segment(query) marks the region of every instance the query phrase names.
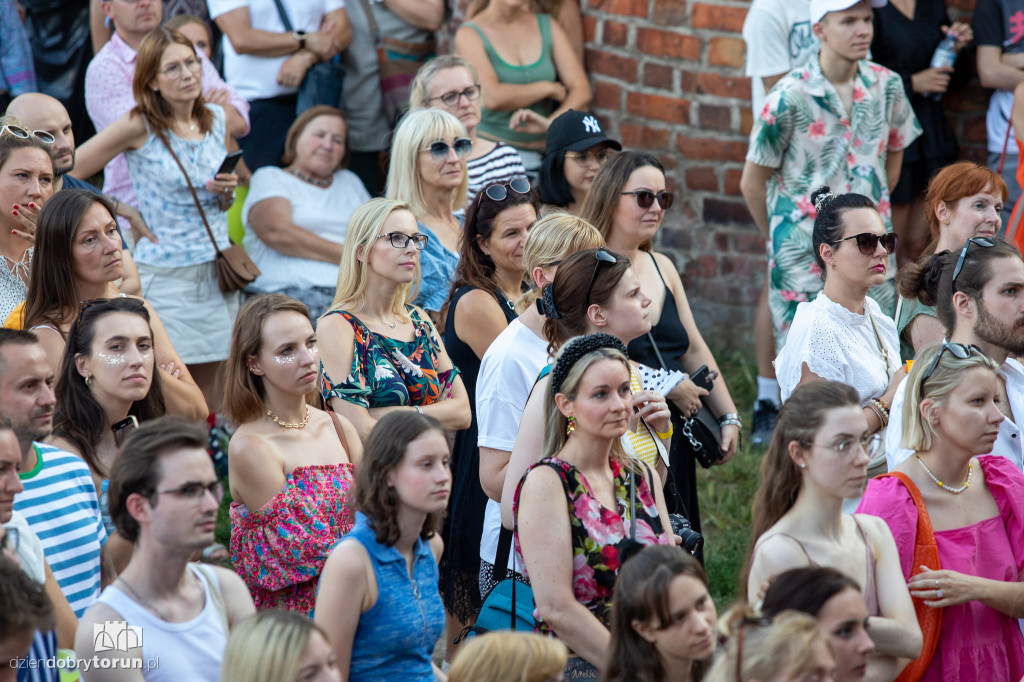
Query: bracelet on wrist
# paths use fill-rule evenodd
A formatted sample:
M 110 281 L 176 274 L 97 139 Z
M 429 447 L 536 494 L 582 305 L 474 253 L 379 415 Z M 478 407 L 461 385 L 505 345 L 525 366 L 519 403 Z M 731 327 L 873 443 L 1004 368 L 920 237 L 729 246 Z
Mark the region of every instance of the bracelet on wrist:
M 732 424 L 742 428 L 742 421 L 740 415 L 734 412 L 732 413 L 727 413 L 722 415 L 717 419 L 720 425 Z
M 420 406 L 416 405 L 417 406 L 413 406 L 416 411 L 421 415 L 423 415 L 424 414 L 422 409 Z
M 655 431 L 656 435 L 661 439 L 664 440 L 669 438 L 673 436 L 674 431 L 674 427 L 670 424 L 670 428 L 667 432 L 663 432 Z
M 739 419 L 726 419 L 719 422 L 719 425 L 725 427 L 723 426 L 731 425 L 735 426 L 739 429 L 742 429 L 743 425 Z

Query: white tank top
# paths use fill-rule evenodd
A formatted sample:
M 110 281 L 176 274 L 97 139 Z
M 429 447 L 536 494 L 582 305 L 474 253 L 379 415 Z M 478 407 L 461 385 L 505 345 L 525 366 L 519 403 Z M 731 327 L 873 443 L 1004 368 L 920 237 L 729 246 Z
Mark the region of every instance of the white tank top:
M 205 606 L 197 617 L 183 623 L 169 623 L 157 617 L 114 585 L 108 586 L 101 594 L 98 600 L 118 612 L 129 626 L 141 628 L 143 677 L 148 682 L 205 682 L 219 682 L 220 668 L 227 637 L 221 614 L 211 593 L 211 588 L 220 593 L 219 585 L 210 585 L 205 573 L 192 564 L 187 567 L 200 579 L 205 591 Z

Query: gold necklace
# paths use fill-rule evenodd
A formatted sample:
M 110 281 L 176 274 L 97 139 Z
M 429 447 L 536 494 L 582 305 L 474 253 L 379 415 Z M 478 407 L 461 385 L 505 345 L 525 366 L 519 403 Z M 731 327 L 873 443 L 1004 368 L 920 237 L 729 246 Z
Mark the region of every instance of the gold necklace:
M 282 421 L 269 409 L 265 410 L 266 415 L 275 423 L 285 428 L 294 429 L 301 429 L 307 426 L 311 418 L 311 414 L 308 404 L 305 407 L 305 417 L 300 423 L 289 423 Z
M 918 455 L 914 454 L 917 460 L 930 478 L 942 489 L 952 494 L 957 495 L 965 491 L 970 485 L 972 481 L 973 471 L 973 462 L 969 462 L 969 471 L 965 483 L 958 488 L 952 488 L 941 481 L 932 473 Z

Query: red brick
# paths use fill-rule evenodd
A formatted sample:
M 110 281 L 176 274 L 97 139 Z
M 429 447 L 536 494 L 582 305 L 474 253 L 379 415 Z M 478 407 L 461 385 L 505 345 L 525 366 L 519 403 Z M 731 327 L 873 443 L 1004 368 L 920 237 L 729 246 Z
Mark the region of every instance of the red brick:
M 681 75 L 681 87 L 684 92 L 693 92 L 699 94 L 709 94 L 724 97 L 729 97 L 750 101 L 750 79 L 746 77 L 727 76 L 712 72 L 698 72 L 682 70 Z
M 687 251 L 693 249 L 693 231 L 681 229 L 677 226 L 673 226 L 663 225 L 661 232 L 661 248 L 676 248 Z
M 743 162 L 746 154 L 748 144 L 746 140 L 724 140 L 717 137 L 691 137 L 678 133 L 676 137 L 676 146 L 681 155 L 686 159 L 695 160 L 710 160 L 718 162 L 727 161 Z
M 740 185 L 740 180 L 742 173 L 742 168 L 730 168 L 725 171 L 724 178 L 724 193 L 729 196 L 741 196 Z
M 603 21 L 602 43 L 608 45 L 621 47 L 627 45 L 629 28 L 626 24 L 619 22 L 608 20 Z
M 674 71 L 672 67 L 667 65 L 652 63 L 647 63 L 644 68 L 643 77 L 643 83 L 648 86 L 666 89 L 673 89 L 673 77 Z
M 591 0 L 588 9 L 614 14 L 630 16 L 646 17 L 648 13 L 648 0 Z
M 745 65 L 745 43 L 741 38 L 721 37 L 712 37 L 709 41 L 708 64 L 713 65 L 740 68 Z
M 963 124 L 963 133 L 960 139 L 967 142 L 974 142 L 983 143 L 987 142 L 986 121 L 985 116 L 979 116 L 966 119 Z M 1011 150 L 1013 146 L 1013 140 L 1010 143 Z
M 946 112 L 978 111 L 986 108 L 991 91 L 983 88 L 976 80 L 972 80 L 967 86 L 962 89 L 952 91 L 944 95 L 942 100 L 943 108 Z
M 586 49 L 585 54 L 585 62 L 588 73 L 593 74 L 601 74 L 622 80 L 634 82 L 637 80 L 638 62 L 635 58 L 614 55 L 595 49 Z
M 764 255 L 766 251 L 766 241 L 760 233 L 754 234 L 746 234 L 741 234 L 735 235 L 734 240 L 735 251 L 739 253 L 744 253 L 756 255 Z
M 698 191 L 719 192 L 719 184 L 713 167 L 707 166 L 697 166 L 687 169 L 685 179 L 687 189 L 691 191 Z
M 651 18 L 651 23 L 655 25 L 664 26 L 684 26 L 688 24 L 687 13 L 687 2 L 684 0 L 656 0 L 654 4 L 654 8 Z
M 744 135 L 749 135 L 753 124 L 753 113 L 749 107 L 740 107 L 740 132 Z
M 731 130 L 732 124 L 732 113 L 730 107 L 705 104 L 701 104 L 699 111 L 699 118 L 701 129 Z
M 597 30 L 597 19 L 591 15 L 583 15 L 583 22 L 584 42 L 596 42 Z
M 687 101 L 675 98 L 634 92 L 627 93 L 626 110 L 628 114 L 661 120 L 681 125 L 688 125 L 690 120 L 689 112 L 691 104 Z
M 701 52 L 701 40 L 694 36 L 690 36 L 672 32 L 646 28 L 640 28 L 637 32 L 635 44 L 639 50 L 647 54 L 652 55 L 692 61 L 699 61 Z
M 621 89 L 619 85 L 602 80 L 596 80 L 593 85 L 593 94 L 592 105 L 598 108 L 618 110 L 621 106 Z
M 723 200 L 712 198 L 705 198 L 703 208 L 703 220 L 707 223 L 728 224 L 732 223 L 739 224 L 749 224 L 752 220 L 746 205 L 741 202 Z
M 708 279 L 717 275 L 717 258 L 713 255 L 703 255 L 689 261 L 685 266 L 686 275 L 700 279 Z
M 741 32 L 748 8 L 736 7 L 730 7 L 701 3 L 697 3 L 692 6 L 691 26 L 696 29 L 710 29 L 722 31 Z
M 669 147 L 670 131 L 649 126 L 631 123 L 621 123 L 619 127 L 620 141 L 624 147 L 636 149 L 644 149 L 659 150 Z
M 720 270 L 719 274 L 742 279 L 751 279 L 755 272 L 754 260 L 748 257 L 736 256 L 726 256 L 720 259 Z

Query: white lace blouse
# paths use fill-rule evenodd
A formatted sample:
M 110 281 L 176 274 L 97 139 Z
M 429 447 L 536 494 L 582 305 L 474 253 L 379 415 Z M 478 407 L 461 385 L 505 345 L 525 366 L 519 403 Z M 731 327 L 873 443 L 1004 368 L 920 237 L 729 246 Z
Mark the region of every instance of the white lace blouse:
M 865 314 L 854 313 L 829 299 L 822 290 L 813 301 L 799 304 L 785 344 L 775 362 L 782 400 L 786 401 L 801 379 L 802 367 L 805 363 L 811 372 L 824 379 L 846 383 L 856 389 L 863 403 L 884 393 L 892 375 L 899 369 L 900 361 L 898 336 L 894 321 L 882 313 L 877 303 L 869 297 L 865 304 Z M 879 343 L 879 338 L 888 352 L 888 365 Z

